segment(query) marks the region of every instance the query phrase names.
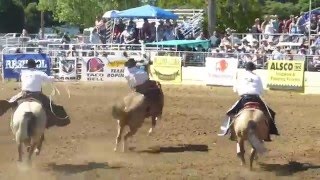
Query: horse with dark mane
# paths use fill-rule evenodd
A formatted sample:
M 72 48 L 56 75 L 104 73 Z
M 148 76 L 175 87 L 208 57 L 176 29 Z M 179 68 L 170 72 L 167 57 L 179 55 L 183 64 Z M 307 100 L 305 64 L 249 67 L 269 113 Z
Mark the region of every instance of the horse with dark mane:
M 112 115 L 114 119 L 117 119 L 118 125 L 118 132 L 116 140 L 116 144 L 114 150 L 117 151 L 118 145 L 121 140 L 121 137 L 125 126 L 129 126 L 129 132 L 124 136 L 123 145 L 123 153 L 126 149 L 126 142 L 128 138 L 134 135 L 137 131 L 143 124 L 145 118 L 151 117 L 152 121 L 152 126 L 149 131 L 150 135 L 153 131 L 153 130 L 156 125 L 156 121 L 161 118 L 164 104 L 164 96 L 161 87 L 161 85 L 158 81 L 156 84 L 156 88 L 150 90 L 144 94 L 139 93 L 134 91 L 130 93 L 122 99 L 117 102 L 112 108 Z M 151 85 L 155 82 L 151 81 L 150 83 Z

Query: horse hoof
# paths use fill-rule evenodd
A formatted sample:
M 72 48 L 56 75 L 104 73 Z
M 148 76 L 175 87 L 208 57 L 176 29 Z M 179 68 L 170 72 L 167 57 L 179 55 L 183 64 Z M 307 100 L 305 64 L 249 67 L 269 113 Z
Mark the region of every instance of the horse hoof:
M 34 151 L 37 156 L 40 154 L 40 150 L 37 148 L 38 149 L 34 149 L 36 150 Z
M 112 149 L 115 151 L 113 152 L 117 152 L 117 148 Z
M 150 136 L 153 132 L 153 128 L 150 128 L 148 132 L 148 136 Z

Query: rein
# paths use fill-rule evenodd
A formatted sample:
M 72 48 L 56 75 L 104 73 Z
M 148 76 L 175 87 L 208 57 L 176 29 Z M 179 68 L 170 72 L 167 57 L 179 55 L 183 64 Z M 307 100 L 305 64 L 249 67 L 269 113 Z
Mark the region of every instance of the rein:
M 52 91 L 49 97 L 50 101 L 50 110 L 55 117 L 62 120 L 69 118 L 68 114 L 66 117 L 61 118 L 56 115 L 53 110 L 52 103 L 52 97 L 55 96 L 56 90 L 60 96 L 60 92 L 57 87 L 54 86 L 53 83 L 51 83 Z M 65 87 L 68 94 L 69 100 L 70 98 L 70 91 L 68 87 L 66 85 Z

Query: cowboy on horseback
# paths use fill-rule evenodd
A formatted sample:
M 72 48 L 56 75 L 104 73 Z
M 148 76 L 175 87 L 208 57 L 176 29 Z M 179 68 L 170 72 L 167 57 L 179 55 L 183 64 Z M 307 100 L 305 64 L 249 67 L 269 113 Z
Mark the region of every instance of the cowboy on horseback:
M 266 105 L 260 97 L 263 92 L 263 88 L 261 78 L 251 71 L 256 69 L 255 63 L 249 61 L 246 65 L 244 74 L 239 78 L 238 77 L 238 82 L 234 86 L 233 90 L 239 94 L 240 98 L 227 113 L 228 118 L 226 119 L 221 127 L 222 133 L 218 136 L 223 136 L 227 134 L 232 124 L 233 118 L 243 108 L 246 103 L 251 102 L 257 102 L 262 107 L 262 111 L 265 113 L 268 118 L 269 130 L 269 134 L 279 135 L 278 131 L 275 124 L 275 112 L 271 108 Z M 231 131 L 230 139 L 233 140 L 234 138 L 234 133 Z M 270 136 L 265 141 L 271 141 Z
M 134 59 L 131 58 L 125 63 L 124 76 L 127 80 L 130 87 L 136 92 L 144 95 L 147 101 L 150 101 L 150 105 L 151 104 L 157 103 L 152 101 L 158 101 L 159 96 L 163 95 L 162 92 L 160 83 L 156 81 L 151 80 L 150 81 L 148 72 L 144 69 L 138 66 L 137 67 L 137 63 Z M 151 109 L 147 110 L 148 111 Z
M 55 116 L 53 111 L 56 109 L 60 111 L 58 112 L 66 115 L 66 113 L 63 108 L 63 107 L 53 104 L 47 96 L 42 93 L 42 84 L 46 82 L 54 82 L 55 80 L 53 76 L 49 76 L 45 73 L 41 71 L 36 69 L 37 64 L 34 59 L 29 59 L 26 65 L 27 69 L 21 71 L 20 76 L 21 74 L 21 92 L 14 96 L 8 101 L 0 101 L 0 116 L 4 114 L 7 110 L 11 108 L 15 108 L 18 106 L 18 102 L 25 99 L 32 98 L 42 103 L 43 106 L 46 111 L 47 117 L 47 128 L 53 125 L 57 125 L 57 119 L 59 122 L 59 118 Z M 68 118 L 64 121 L 60 121 L 60 127 L 70 123 Z

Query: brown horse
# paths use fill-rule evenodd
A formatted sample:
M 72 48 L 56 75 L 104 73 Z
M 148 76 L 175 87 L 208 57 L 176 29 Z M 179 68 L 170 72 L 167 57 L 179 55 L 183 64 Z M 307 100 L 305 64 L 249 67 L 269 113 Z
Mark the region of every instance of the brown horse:
M 259 108 L 259 104 L 250 102 L 245 105 L 245 106 L 235 117 L 233 126 L 235 134 L 237 138 L 237 154 L 241 161 L 241 165 L 245 165 L 245 160 L 244 156 L 245 152 L 244 145 L 244 141 L 248 140 L 252 147 L 250 158 L 250 169 L 252 169 L 252 164 L 257 152 L 261 154 L 267 151 L 265 147 L 264 148 L 263 140 L 267 139 L 269 131 L 268 120 L 266 116 L 263 111 Z
M 158 83 L 159 90 L 160 92 L 154 94 L 153 96 L 148 98 L 142 94 L 135 92 L 131 92 L 121 100 L 115 104 L 112 108 L 112 115 L 114 119 L 117 119 L 118 125 L 118 132 L 116 140 L 116 144 L 114 150 L 117 151 L 118 145 L 121 140 L 121 137 L 125 126 L 129 126 L 129 132 L 124 135 L 123 146 L 123 152 L 127 151 L 126 150 L 126 142 L 128 138 L 134 135 L 137 131 L 143 124 L 145 118 L 151 117 L 152 121 L 152 126 L 149 131 L 149 134 L 151 134 L 156 124 L 156 121 L 160 119 L 162 115 L 162 112 L 164 104 L 164 96 L 161 87 L 160 83 Z

